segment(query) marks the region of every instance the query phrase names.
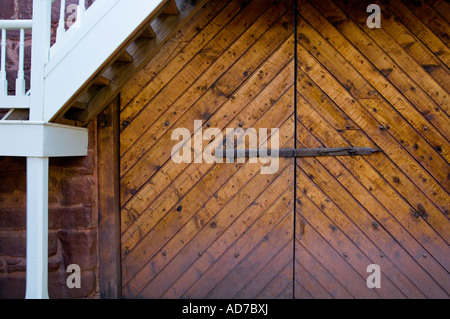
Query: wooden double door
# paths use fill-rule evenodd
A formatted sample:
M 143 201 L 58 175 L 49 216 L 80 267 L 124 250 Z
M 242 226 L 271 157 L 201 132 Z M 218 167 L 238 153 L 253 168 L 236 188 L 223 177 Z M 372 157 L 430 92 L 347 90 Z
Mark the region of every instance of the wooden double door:
M 449 24 L 437 9 L 450 9 L 444 1 L 431 1 L 423 4 L 434 20 L 419 15 L 422 9 L 401 2 L 379 3 L 382 14 L 382 29 L 370 29 L 366 25 L 368 3 L 357 1 L 273 1 L 263 0 L 241 1 L 215 0 L 206 2 L 184 25 L 142 71 L 135 75 L 121 93 L 121 131 L 120 136 L 122 295 L 126 298 L 448 298 L 450 290 L 449 157 L 449 74 L 450 52 L 447 38 L 441 31 Z M 279 128 L 279 148 L 370 146 L 384 151 L 373 155 L 306 158 L 280 158 L 278 170 L 272 174 L 260 174 L 262 163 L 174 163 L 170 152 L 177 142 L 170 138 L 176 127 L 194 131 L 194 120 L 203 120 L 203 128 Z M 381 271 L 381 288 L 367 288 L 367 266 L 377 264 Z

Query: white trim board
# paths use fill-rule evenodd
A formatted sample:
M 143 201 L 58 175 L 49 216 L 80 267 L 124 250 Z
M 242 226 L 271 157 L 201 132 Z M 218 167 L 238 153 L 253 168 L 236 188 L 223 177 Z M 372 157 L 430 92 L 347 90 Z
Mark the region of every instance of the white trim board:
M 2 121 L 0 124 L 0 156 L 42 157 L 86 156 L 88 147 L 88 130 L 85 128 L 81 128 L 45 122 L 33 121 Z

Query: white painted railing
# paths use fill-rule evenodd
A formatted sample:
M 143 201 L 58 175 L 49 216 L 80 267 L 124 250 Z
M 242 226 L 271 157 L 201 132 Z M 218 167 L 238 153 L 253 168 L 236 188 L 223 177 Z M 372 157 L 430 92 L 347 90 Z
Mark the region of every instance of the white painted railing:
M 69 4 L 65 0 L 61 0 L 60 4 L 59 13 L 60 15 L 57 30 L 56 39 L 56 43 L 60 41 L 64 35 L 67 30 L 72 27 L 76 27 L 82 25 L 83 17 L 87 9 L 87 4 L 85 0 L 79 0 L 77 5 L 73 3 Z M 90 2 L 91 5 L 95 0 Z
M 54 56 L 55 52 L 56 52 L 67 43 L 76 31 L 74 29 L 80 28 L 82 26 L 86 12 L 88 8 L 87 5 L 91 5 L 96 1 L 94 0 L 89 1 L 83 0 L 79 0 L 75 4 L 74 1 L 60 0 L 59 6 L 59 17 L 58 26 L 56 30 L 56 40 L 50 51 L 50 56 Z M 58 3 L 54 3 L 54 5 L 58 5 Z
M 11 110 L 2 118 L 6 118 L 11 114 L 14 109 L 23 108 L 29 108 L 29 99 L 25 94 L 25 73 L 24 69 L 25 51 L 25 31 L 32 28 L 32 20 L 0 20 L 1 39 L 0 50 L 1 50 L 0 59 L 0 108 L 5 108 Z M 18 68 L 17 73 L 17 77 L 15 81 L 15 95 L 12 96 L 8 95 L 7 62 L 7 54 L 8 50 L 7 45 L 7 37 L 10 31 L 15 31 L 19 30 L 19 40 L 17 61 Z
M 0 118 L 0 120 L 5 120 L 16 109 L 29 109 L 30 105 L 29 92 L 25 93 L 25 89 L 28 83 L 26 83 L 24 66 L 25 62 L 25 32 L 32 29 L 33 24 L 33 20 L 0 20 L 0 33 L 1 37 L 0 48 L 0 109 L 10 110 Z M 88 1 L 84 0 L 75 1 L 65 0 L 56 1 L 52 0 L 54 11 L 59 12 L 59 17 L 57 29 L 52 31 L 51 38 L 55 39 L 54 45 L 48 48 L 50 57 L 56 52 L 66 43 L 76 30 L 70 31 L 70 29 L 80 28 L 87 10 L 87 5 L 91 5 L 95 0 Z M 17 76 L 15 83 L 15 90 L 13 95 L 8 95 L 8 78 L 7 73 L 8 71 L 7 64 L 18 65 Z M 17 33 L 18 29 L 19 35 L 18 54 L 8 50 L 7 39 L 9 31 L 13 31 Z M 14 59 L 19 59 L 16 61 L 11 61 Z

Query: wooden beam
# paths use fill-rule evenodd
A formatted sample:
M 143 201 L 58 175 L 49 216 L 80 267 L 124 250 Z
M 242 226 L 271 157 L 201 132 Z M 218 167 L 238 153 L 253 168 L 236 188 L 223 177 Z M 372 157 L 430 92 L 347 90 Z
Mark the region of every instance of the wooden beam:
M 152 39 L 156 37 L 156 33 L 153 29 L 151 25 L 149 23 L 148 27 L 144 28 L 140 34 L 139 37 L 140 38 Z
M 128 52 L 129 51 L 123 50 L 118 56 L 116 60 L 118 62 L 128 63 L 132 63 L 134 60 L 133 56 Z
M 87 104 L 80 101 L 76 101 L 72 106 L 71 104 L 71 108 L 81 109 L 82 110 L 86 110 L 87 106 Z
M 173 0 L 171 0 L 165 8 L 162 13 L 163 14 L 171 15 L 175 15 L 179 14 L 179 11 L 176 2 Z
M 187 20 L 200 10 L 207 0 L 203 0 L 199 1 L 194 4 L 190 1 L 181 0 L 182 6 L 178 15 L 168 15 L 158 17 L 158 24 L 154 26 L 155 31 L 158 35 L 158 38 L 152 39 L 143 39 L 131 43 L 128 48 L 134 58 L 133 63 L 121 64 L 114 64 L 102 73 L 112 80 L 110 86 L 101 88 L 97 92 L 90 100 L 87 110 L 79 117 L 75 119 L 85 125 L 92 119 L 119 94 L 122 88 L 136 72 L 142 69 L 177 31 L 181 26 L 183 22 Z M 149 20 L 147 25 L 151 22 Z
M 99 265 L 100 287 L 100 298 L 105 299 L 116 299 L 121 298 L 121 281 L 120 234 L 119 171 L 119 100 L 117 96 L 112 103 L 97 117 L 98 169 L 98 195 L 99 201 L 98 208 L 99 222 L 98 226 L 99 238 Z
M 102 75 L 100 75 L 96 77 L 93 82 L 93 85 L 102 86 L 109 86 L 110 84 L 110 79 Z

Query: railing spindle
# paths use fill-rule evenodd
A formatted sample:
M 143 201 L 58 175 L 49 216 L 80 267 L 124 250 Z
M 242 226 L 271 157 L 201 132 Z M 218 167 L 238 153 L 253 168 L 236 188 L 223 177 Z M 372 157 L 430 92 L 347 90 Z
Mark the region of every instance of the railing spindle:
M 77 9 L 77 22 L 80 27 L 82 22 L 82 17 L 84 13 L 86 10 L 85 0 L 79 0 L 79 5 Z
M 1 36 L 1 60 L 0 81 L 0 95 L 7 95 L 8 93 L 8 84 L 6 76 L 6 29 L 2 29 Z
M 20 29 L 20 33 L 19 52 L 19 60 L 18 75 L 16 81 L 16 94 L 17 96 L 21 96 L 25 95 L 25 87 L 24 68 L 24 64 L 25 46 L 25 42 L 24 37 L 25 31 L 24 29 Z
M 61 36 L 65 33 L 66 29 L 65 28 L 65 23 L 66 25 L 65 19 L 66 5 L 65 0 L 61 0 L 60 13 L 60 17 L 58 26 L 57 31 L 56 37 L 56 41 L 60 40 Z

